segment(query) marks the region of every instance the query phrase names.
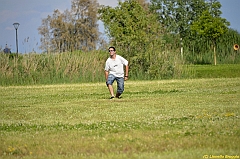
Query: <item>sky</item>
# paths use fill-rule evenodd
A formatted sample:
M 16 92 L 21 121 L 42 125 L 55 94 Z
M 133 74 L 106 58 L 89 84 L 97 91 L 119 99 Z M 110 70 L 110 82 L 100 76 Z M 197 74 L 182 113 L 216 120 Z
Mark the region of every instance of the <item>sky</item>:
M 41 36 L 38 33 L 38 27 L 41 26 L 42 20 L 48 16 L 48 15 L 52 15 L 54 10 L 57 9 L 62 12 L 67 9 L 71 10 L 71 0 L 0 0 L 0 48 L 4 49 L 6 44 L 8 45 L 12 52 L 16 52 L 16 31 L 12 23 L 18 22 L 20 24 L 17 31 L 18 37 L 18 47 L 19 53 L 27 53 L 35 51 L 39 53 L 43 51 L 39 49 L 40 44 L 41 46 L 40 40 Z M 240 0 L 218 0 L 222 5 L 221 9 L 222 13 L 222 17 L 226 19 L 231 23 L 230 28 L 231 28 L 240 32 Z M 108 5 L 112 7 L 116 7 L 118 3 L 118 0 L 98 0 L 99 5 Z M 104 33 L 104 29 L 102 23 L 99 23 L 99 31 Z

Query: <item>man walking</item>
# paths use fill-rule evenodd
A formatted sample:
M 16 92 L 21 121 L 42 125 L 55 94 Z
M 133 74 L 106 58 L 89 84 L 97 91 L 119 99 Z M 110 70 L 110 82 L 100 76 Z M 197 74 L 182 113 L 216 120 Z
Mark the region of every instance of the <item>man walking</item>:
M 120 95 L 123 93 L 124 89 L 124 80 L 127 80 L 128 78 L 128 71 L 129 69 L 127 60 L 121 56 L 116 54 L 116 51 L 114 47 L 109 47 L 109 53 L 110 57 L 107 60 L 105 64 L 105 72 L 106 84 L 109 90 L 111 96 L 110 99 L 111 99 L 115 98 L 113 97 L 120 98 Z M 117 89 L 116 96 L 114 96 L 114 92 L 113 87 L 112 85 L 115 80 L 117 81 Z M 125 76 L 124 73 L 124 67 L 122 66 L 125 66 Z

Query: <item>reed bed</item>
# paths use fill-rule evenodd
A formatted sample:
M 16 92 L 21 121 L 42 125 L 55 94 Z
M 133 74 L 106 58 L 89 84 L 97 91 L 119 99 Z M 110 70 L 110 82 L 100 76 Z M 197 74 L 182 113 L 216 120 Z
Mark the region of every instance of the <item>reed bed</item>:
M 50 54 L 38 54 L 34 53 L 26 54 L 21 54 L 17 57 L 12 54 L 9 55 L 0 53 L 0 85 L 4 86 L 17 85 L 53 84 L 69 83 L 102 82 L 105 80 L 104 73 L 104 68 L 105 62 L 108 57 L 108 52 L 106 49 L 105 51 L 77 52 L 54 53 Z M 198 65 L 186 64 L 173 52 L 169 52 L 166 54 L 160 54 L 168 57 L 160 57 L 154 60 L 154 56 L 150 57 L 153 58 L 151 66 L 147 69 L 141 71 L 141 67 L 132 64 L 132 59 L 128 59 L 130 62 L 129 78 L 135 80 L 145 80 L 168 79 L 204 78 L 219 77 L 240 77 L 239 68 L 239 64 L 220 64 L 214 67 L 213 65 Z M 124 52 L 120 52 L 120 55 L 124 56 Z M 208 72 L 206 75 L 205 71 Z M 149 52 L 145 54 L 150 54 Z
M 17 84 L 19 85 L 34 84 L 68 83 L 88 82 L 99 81 L 103 80 L 104 66 L 108 53 L 93 51 L 93 52 L 84 53 L 82 52 L 65 53 L 55 54 L 24 54 L 18 57 L 12 57 L 2 54 L 0 55 L 1 61 L 0 68 L 1 76 L 0 74 L 1 85 L 7 85 Z

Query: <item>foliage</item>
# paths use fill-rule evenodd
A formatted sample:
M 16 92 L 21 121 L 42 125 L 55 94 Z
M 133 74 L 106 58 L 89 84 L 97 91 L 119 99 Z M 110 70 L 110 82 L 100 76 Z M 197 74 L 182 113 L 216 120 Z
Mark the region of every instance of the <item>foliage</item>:
M 161 25 L 157 20 L 156 14 L 152 12 L 146 7 L 146 3 L 141 2 L 141 3 L 135 0 L 127 0 L 129 1 L 120 2 L 116 8 L 113 8 L 108 6 L 104 6 L 99 10 L 100 18 L 104 23 L 105 28 L 108 36 L 112 38 L 111 44 L 117 47 L 118 53 L 123 54 L 130 62 L 130 68 L 132 72 L 137 73 L 136 76 L 149 76 L 150 79 L 155 79 L 166 78 L 166 75 L 172 77 L 174 73 L 174 60 L 172 59 L 178 58 L 173 54 L 173 50 L 169 51 L 164 50 L 165 43 L 162 39 L 164 30 Z
M 216 39 L 218 55 L 222 59 L 218 59 L 218 63 L 230 62 L 230 60 L 222 60 L 225 59 L 232 59 L 232 44 L 226 43 L 217 42 L 220 41 L 225 41 L 229 40 L 232 41 L 232 35 L 228 38 L 226 31 L 228 23 L 225 19 L 221 18 L 221 10 L 220 12 L 221 4 L 216 0 L 207 1 L 201 0 L 178 0 L 174 1 L 164 0 L 151 0 L 150 8 L 158 14 L 158 19 L 168 32 L 164 37 L 168 36 L 168 43 L 175 44 L 171 46 L 182 50 L 181 54 L 182 58 L 186 63 L 201 64 L 212 64 L 212 51 L 209 49 L 212 48 L 212 39 L 210 39 L 206 36 L 200 35 L 195 32 L 191 31 L 191 26 L 199 20 L 203 13 L 203 12 L 208 10 L 210 15 L 218 20 L 217 21 L 221 23 L 219 26 L 225 25 L 223 33 L 221 30 L 221 36 Z M 235 37 L 239 36 L 239 32 L 235 32 L 234 39 L 235 43 L 239 43 L 239 40 Z M 236 62 L 239 57 L 235 55 L 233 62 Z M 204 21 L 201 25 L 207 25 Z M 216 35 L 220 35 L 218 32 Z
M 150 6 L 151 10 L 152 10 L 158 13 L 158 19 L 163 26 L 167 29 L 167 31 L 175 34 L 179 34 L 180 38 L 184 38 L 182 39 L 185 40 L 190 37 L 190 27 L 191 23 L 199 17 L 202 11 L 206 9 L 206 3 L 202 0 L 177 0 L 173 2 L 174 1 L 164 0 L 151 0 L 151 4 Z
M 210 39 L 215 42 L 217 38 L 218 38 L 223 35 L 223 34 L 227 32 L 227 25 L 229 25 L 226 21 L 226 20 L 219 17 L 212 17 L 209 11 L 204 11 L 198 21 L 194 22 L 192 25 L 192 30 L 195 31 L 196 31 L 200 34 L 198 35 L 202 35 Z
M 140 50 L 145 48 L 141 47 L 142 46 L 148 44 L 150 40 L 150 37 L 155 39 L 152 40 L 157 40 L 159 35 L 158 35 L 160 28 L 158 22 L 156 25 L 156 20 L 153 18 L 155 18 L 153 14 L 148 13 L 148 11 L 143 8 L 137 1 L 134 0 L 132 1 L 119 2 L 119 6 L 115 7 L 117 8 L 112 8 L 108 6 L 104 7 L 104 6 L 99 10 L 100 16 L 99 18 L 103 21 L 106 28 L 107 33 L 112 39 L 113 37 L 113 44 L 124 47 L 128 47 Z M 128 57 L 134 56 L 129 53 Z M 136 48 L 139 47 L 140 45 L 140 48 Z
M 219 38 L 217 39 L 216 44 L 217 44 L 218 56 L 219 62 L 226 63 L 240 63 L 240 50 L 236 51 L 233 48 L 234 44 L 236 44 L 240 45 L 240 32 L 239 34 L 236 30 L 230 29 L 226 32 L 226 33 Z
M 43 85 L 0 87 L 0 108 L 1 112 L 0 125 L 1 142 L 0 147 L 0 158 L 77 158 L 95 159 L 104 158 L 182 158 L 186 159 L 201 158 L 205 155 L 239 155 L 240 149 L 239 144 L 240 126 L 239 115 L 240 91 L 239 78 L 217 78 L 213 79 L 177 80 L 133 81 L 127 81 L 125 85 L 125 91 L 122 99 L 108 100 L 108 90 L 104 84 L 96 83 L 49 85 Z
M 197 35 L 192 33 L 190 26 L 194 20 L 197 20 L 200 15 L 207 7 L 207 5 L 204 0 L 177 0 L 173 2 L 174 1 L 164 0 L 151 0 L 151 3 L 150 8 L 152 12 L 156 12 L 158 16 L 158 20 L 166 30 L 167 31 L 164 35 L 164 40 L 166 40 L 166 43 L 170 44 L 171 48 L 177 49 L 175 50 L 176 54 L 178 51 L 181 56 L 182 60 L 194 62 L 192 56 L 189 56 L 188 52 L 192 51 L 192 47 L 194 48 L 197 43 L 198 39 L 202 40 Z M 198 55 L 193 55 L 194 58 Z M 200 49 L 202 50 L 201 46 Z
M 213 56 L 214 52 L 212 42 L 211 40 L 206 38 L 206 37 L 201 36 L 201 37 L 197 36 L 196 35 L 195 40 L 191 41 L 190 40 L 188 45 L 184 45 L 184 55 L 183 57 L 188 64 L 214 64 Z M 232 29 L 228 29 L 228 31 L 216 40 L 217 59 L 216 59 L 218 64 L 236 64 L 240 62 L 240 56 L 239 51 L 234 51 L 233 46 L 235 44 L 240 44 L 240 35 L 237 31 Z
M 214 50 L 214 62 L 216 66 L 216 54 L 215 50 L 216 44 L 216 39 L 217 39 L 221 36 L 226 33 L 228 29 L 227 27 L 229 24 L 230 23 L 226 21 L 226 19 L 219 17 L 221 13 L 219 10 L 221 6 L 222 5 L 218 2 L 213 2 L 209 10 L 204 11 L 200 17 L 199 20 L 195 21 L 191 26 L 192 31 L 196 31 L 198 34 L 203 36 L 211 40 L 213 44 Z
M 42 35 L 41 41 L 42 43 L 41 48 L 46 52 L 62 52 L 78 50 L 84 50 L 82 51 L 92 50 L 96 49 L 97 43 L 99 39 L 98 27 L 97 22 L 97 10 L 98 6 L 96 0 L 72 0 L 72 7 L 70 11 L 66 9 L 63 14 L 59 10 L 55 10 L 52 16 L 48 15 L 48 17 L 42 20 L 42 25 L 38 28 L 40 36 Z

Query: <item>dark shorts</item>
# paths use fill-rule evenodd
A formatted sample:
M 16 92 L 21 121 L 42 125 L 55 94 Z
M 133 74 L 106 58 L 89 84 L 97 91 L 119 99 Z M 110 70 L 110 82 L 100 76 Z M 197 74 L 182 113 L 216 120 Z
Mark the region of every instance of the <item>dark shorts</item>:
M 123 93 L 124 89 L 124 78 L 122 77 L 115 77 L 114 75 L 110 74 L 109 75 L 106 83 L 108 86 L 108 84 L 112 85 L 115 80 L 117 81 L 117 92 L 119 93 Z

